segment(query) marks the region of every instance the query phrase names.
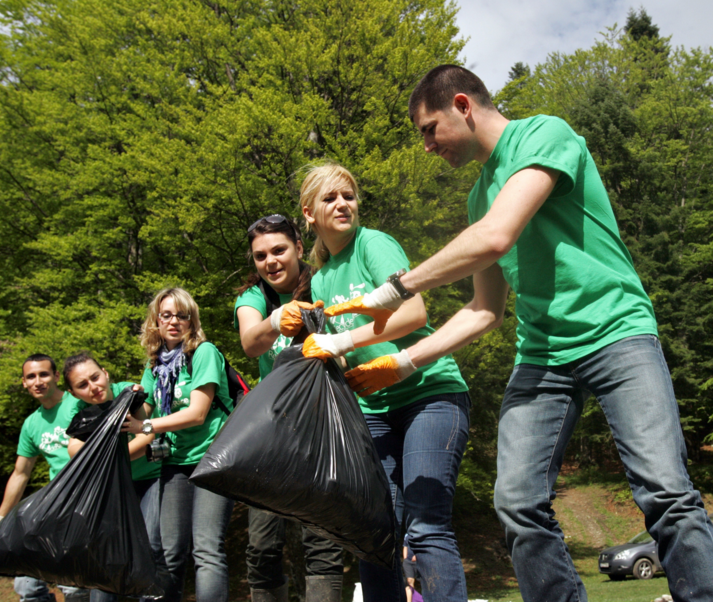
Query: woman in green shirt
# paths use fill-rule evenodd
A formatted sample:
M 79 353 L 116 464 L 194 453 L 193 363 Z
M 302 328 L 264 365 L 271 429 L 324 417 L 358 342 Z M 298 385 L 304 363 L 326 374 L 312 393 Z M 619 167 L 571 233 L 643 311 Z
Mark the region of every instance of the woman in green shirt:
M 311 308 L 310 269 L 302 260 L 303 248 L 299 232 L 292 222 L 282 215 L 270 215 L 255 222 L 248 230 L 248 239 L 256 271 L 248 277 L 239 290 L 235 305 L 234 326 L 240 330 L 241 344 L 249 357 L 258 357 L 260 378 L 264 378 L 271 372 L 276 355 L 291 343 L 291 337 L 281 333 L 280 328 L 289 335 L 296 335 L 301 325 L 298 303 Z M 282 565 L 286 519 L 251 507 L 249 517 L 249 543 L 247 551 L 248 578 L 253 602 L 288 602 L 287 582 Z M 306 579 L 306 602 L 340 602 L 343 573 L 342 548 L 303 526 L 302 537 L 305 551 Z M 268 311 L 268 305 L 278 305 L 272 311 Z
M 201 326 L 198 306 L 188 292 L 180 288 L 167 288 L 158 293 L 149 305 L 147 317 L 142 327 L 141 342 L 147 352 L 149 360 L 141 384 L 149 395 L 148 403 L 159 410 L 159 417 L 141 422 L 128 415 L 123 430 L 128 432 L 163 435 L 170 448 L 170 455 L 163 460 L 160 478 L 161 495 L 160 528 L 164 555 L 171 581 L 164 598 L 167 602 L 181 602 L 187 557 L 192 550 L 196 573 L 196 602 L 226 602 L 228 598 L 228 568 L 224 542 L 233 504 L 231 500 L 195 486 L 188 479 L 228 417 L 214 400 L 216 396 L 227 410 L 233 408 L 229 392 L 224 358 L 215 346 L 207 341 Z M 186 361 L 191 358 L 191 371 Z
M 153 435 L 140 434 L 131 437 L 128 446 L 131 463 L 132 480 L 139 500 L 153 554 L 158 564 L 163 564 L 163 560 L 159 524 L 159 487 L 160 463 L 150 463 L 146 460 L 145 453 L 146 448 L 154 439 Z M 107 371 L 88 353 L 83 352 L 65 359 L 63 371 L 65 385 L 72 395 L 89 405 L 110 406 L 112 401 L 127 387 L 132 387 L 136 390 L 141 388 L 134 383 L 128 382 L 112 383 Z M 94 589 L 90 594 L 90 602 L 115 602 L 119 596 Z M 69 454 L 73 457 L 85 443 L 77 438 L 71 438 L 68 447 Z M 136 418 L 143 421 L 153 410 L 147 403 L 136 414 Z
M 417 370 L 409 361 L 400 366 L 400 381 L 376 393 L 363 392 L 359 402 L 391 486 L 398 524 L 403 520 L 410 544 L 416 556 L 426 602 L 466 602 L 467 596 L 464 573 L 451 521 L 452 503 L 458 471 L 468 437 L 470 401 L 466 386 L 452 357 L 448 356 Z M 421 296 L 417 295 L 404 302 L 384 326 L 380 314 L 351 302 L 381 285 L 396 271 L 409 269 L 409 262 L 400 245 L 387 234 L 358 226 L 358 186 L 351 173 L 340 165 L 327 164 L 310 170 L 301 187 L 300 201 L 307 225 L 317 236 L 311 257 L 320 270 L 312 278 L 312 298 L 325 302 L 329 334 L 309 336 L 302 347 L 306 357 L 344 357 L 351 368 L 381 356 L 398 353 L 433 332 Z M 360 572 L 365 602 L 405 601 L 405 589 L 398 555 L 392 571 L 361 561 Z

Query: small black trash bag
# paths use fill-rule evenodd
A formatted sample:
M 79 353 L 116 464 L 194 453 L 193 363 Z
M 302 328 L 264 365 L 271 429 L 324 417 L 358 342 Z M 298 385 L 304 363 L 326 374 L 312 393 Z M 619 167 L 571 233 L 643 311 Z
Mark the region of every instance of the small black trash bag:
M 121 425 L 130 407 L 141 402 L 145 394 L 126 389 L 103 415 L 103 419 L 78 453 L 49 484 L 17 505 L 0 524 L 0 574 L 33 576 L 42 580 L 81 587 L 94 588 L 125 595 L 161 596 L 167 575 L 157 572 L 138 499 L 133 487 L 126 438 L 120 435 Z
M 271 373 L 250 392 L 233 412 L 191 476 L 197 485 L 224 496 L 301 522 L 317 534 L 332 540 L 365 560 L 392 569 L 395 551 L 394 516 L 388 482 L 357 401 L 336 362 L 303 358 L 300 345 L 292 345 L 278 355 Z M 323 310 L 302 313 L 309 332 L 323 329 Z

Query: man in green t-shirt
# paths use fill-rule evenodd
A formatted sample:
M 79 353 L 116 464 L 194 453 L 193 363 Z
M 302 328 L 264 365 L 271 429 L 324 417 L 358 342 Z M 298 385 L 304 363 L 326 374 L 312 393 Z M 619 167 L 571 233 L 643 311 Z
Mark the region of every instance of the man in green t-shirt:
M 70 459 L 67 450 L 69 439 L 65 432 L 73 417 L 85 404 L 60 389 L 58 385 L 60 375 L 52 358 L 43 354 L 35 354 L 28 357 L 23 364 L 22 384 L 29 394 L 40 403 L 40 407 L 25 420 L 21 431 L 15 468 L 7 483 L 0 511 L 0 521 L 18 504 L 22 497 L 38 457 L 41 453 L 50 465 L 50 479 L 54 478 Z M 14 590 L 20 595 L 20 601 L 29 600 L 41 602 L 49 602 L 55 599 L 43 581 L 30 577 L 16 577 Z M 89 590 L 59 585 L 66 602 L 88 602 Z
M 686 450 L 672 384 L 658 338 L 653 308 L 620 237 L 609 199 L 585 142 L 560 118 L 541 116 L 511 122 L 498 112 L 481 80 L 461 66 L 445 65 L 431 70 L 414 89 L 409 104 L 410 116 L 424 138 L 426 152 L 436 152 L 456 169 L 474 160 L 482 164 L 482 172 L 468 198 L 469 227 L 441 251 L 410 272 L 393 274 L 387 283 L 354 301 L 354 311 L 385 318 L 411 295 L 472 275 L 475 298 L 434 334 L 398 354 L 378 358 L 346 373 L 356 392 L 389 386 L 410 372 L 472 342 L 502 324 L 509 288 L 515 292 L 518 324 L 515 366 L 503 399 L 498 435 L 498 473 L 494 498 L 524 600 L 559 602 L 588 599 L 551 508 L 555 483 L 568 443 L 589 394 L 596 396 L 608 420 L 637 504 L 645 512 L 647 528 L 656 541 L 674 599 L 696 602 L 713 601 L 713 527 L 686 471 Z M 606 558 L 600 566 L 606 573 Z

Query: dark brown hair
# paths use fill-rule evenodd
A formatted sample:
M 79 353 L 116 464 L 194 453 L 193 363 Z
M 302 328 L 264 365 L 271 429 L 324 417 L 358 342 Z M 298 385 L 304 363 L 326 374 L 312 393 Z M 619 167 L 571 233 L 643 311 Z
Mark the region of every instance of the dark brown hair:
M 288 237 L 296 247 L 298 242 L 302 242 L 301 234 L 293 221 L 286 217 L 284 221 L 277 223 L 271 223 L 265 220 L 258 222 L 256 226 L 248 233 L 248 240 L 250 247 L 248 257 L 252 257 L 252 243 L 258 235 L 274 233 L 281 233 Z M 292 299 L 307 302 L 311 302 L 311 268 L 305 261 L 299 260 L 299 278 L 297 284 L 292 294 Z M 261 279 L 260 274 L 256 271 L 248 276 L 237 290 L 237 296 L 240 296 L 250 288 L 257 285 Z M 265 286 L 270 286 L 266 281 Z
M 456 94 L 463 93 L 474 99 L 480 107 L 490 110 L 495 110 L 490 94 L 481 79 L 467 69 L 457 65 L 441 65 L 428 72 L 415 87 L 409 99 L 409 115 L 412 121 L 419 108 L 424 104 L 427 112 L 442 111 L 450 107 Z

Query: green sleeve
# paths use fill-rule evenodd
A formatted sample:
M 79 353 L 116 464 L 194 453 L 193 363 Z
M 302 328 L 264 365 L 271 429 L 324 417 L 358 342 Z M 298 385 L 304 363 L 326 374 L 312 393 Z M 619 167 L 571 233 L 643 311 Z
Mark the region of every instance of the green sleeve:
M 239 328 L 237 317 L 237 308 L 244 306 L 249 306 L 259 311 L 264 320 L 267 316 L 267 307 L 265 299 L 261 291 L 256 285 L 247 290 L 241 295 L 237 297 L 234 308 L 233 316 L 234 320 L 234 328 L 237 329 Z
M 200 345 L 194 353 L 192 363 L 192 373 L 191 380 L 192 390 L 207 384 L 215 384 L 217 389 L 221 381 L 221 377 L 225 372 L 224 359 L 222 355 L 212 343 L 207 342 Z
M 23 423 L 17 450 L 17 455 L 29 458 L 33 458 L 39 456 L 40 452 L 32 438 L 31 431 L 32 429 L 29 418 Z
M 569 194 L 577 184 L 577 178 L 581 165 L 586 158 L 585 149 L 581 139 L 564 120 L 552 117 L 541 116 L 533 119 L 529 127 L 523 129 L 522 135 L 517 141 L 517 145 L 520 150 L 516 155 L 516 159 L 508 165 L 507 174 L 508 179 L 517 172 L 532 166 L 541 166 L 560 172 L 560 176 L 550 198 L 555 198 Z

